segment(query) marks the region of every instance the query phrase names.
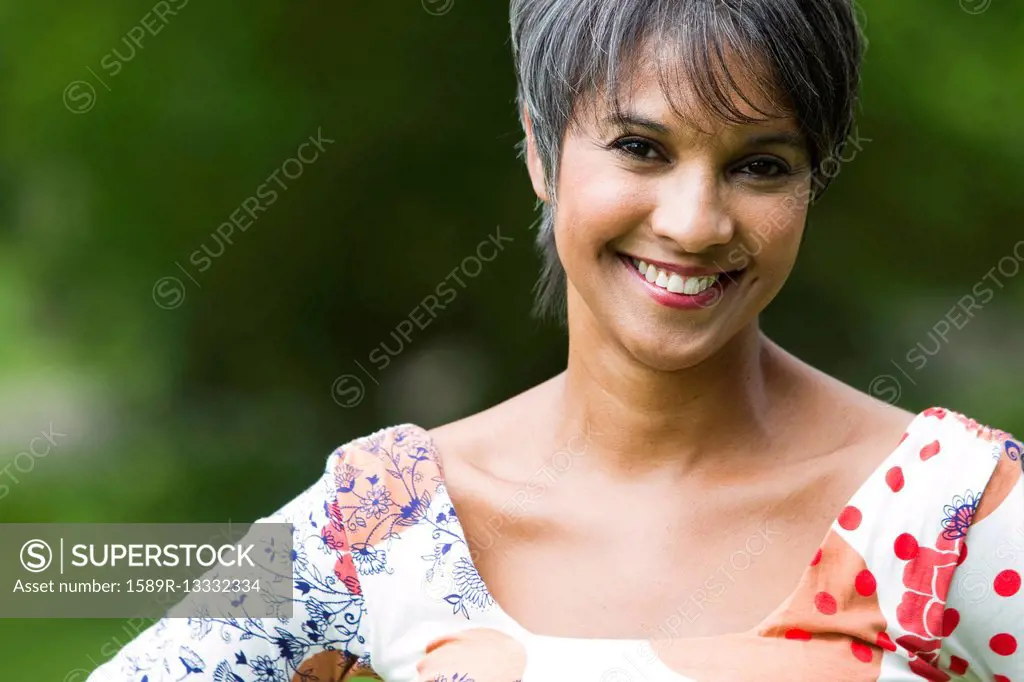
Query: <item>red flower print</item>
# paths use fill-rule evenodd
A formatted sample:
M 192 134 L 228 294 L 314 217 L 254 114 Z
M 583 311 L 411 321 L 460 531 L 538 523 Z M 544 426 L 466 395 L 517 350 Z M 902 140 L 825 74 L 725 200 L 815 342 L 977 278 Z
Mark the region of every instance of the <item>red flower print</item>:
M 939 648 L 944 637 L 949 635 L 958 623 L 958 614 L 946 610 L 946 598 L 960 556 L 962 537 L 948 538 L 941 533 L 934 548 L 922 547 L 907 561 L 903 576 L 904 585 L 907 589 L 897 609 L 897 619 L 901 626 L 913 634 L 897 638 L 896 642 L 911 654 L 910 669 L 924 679 L 944 681 L 950 679 L 947 674 L 938 669 Z

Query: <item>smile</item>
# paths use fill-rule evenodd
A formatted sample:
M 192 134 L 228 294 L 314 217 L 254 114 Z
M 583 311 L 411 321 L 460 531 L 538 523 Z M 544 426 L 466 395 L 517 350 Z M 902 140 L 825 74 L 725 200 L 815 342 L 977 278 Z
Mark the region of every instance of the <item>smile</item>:
M 672 293 L 692 295 L 696 295 L 712 287 L 719 279 L 720 273 L 704 276 L 687 276 L 649 264 L 634 257 L 631 261 L 641 275 L 649 282 Z
M 626 254 L 619 254 L 621 260 L 645 285 L 645 289 L 657 302 L 670 307 L 685 309 L 707 308 L 717 305 L 726 289 L 742 275 L 742 270 L 730 272 L 651 263 Z

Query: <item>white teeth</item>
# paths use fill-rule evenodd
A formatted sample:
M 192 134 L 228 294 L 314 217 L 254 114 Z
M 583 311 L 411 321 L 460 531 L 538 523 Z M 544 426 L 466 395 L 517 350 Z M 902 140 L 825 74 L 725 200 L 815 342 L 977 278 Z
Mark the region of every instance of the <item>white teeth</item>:
M 706 278 L 701 277 L 699 278 L 688 278 L 684 285 L 683 293 L 691 295 L 698 293 L 706 288 L 705 283 Z
M 673 293 L 684 293 L 685 286 L 685 282 L 684 278 L 674 272 L 669 279 L 666 289 Z
M 706 290 L 715 284 L 719 278 L 718 274 L 706 276 L 686 277 L 674 272 L 663 270 L 642 260 L 631 259 L 640 274 L 653 284 L 674 293 L 690 295 L 696 295 Z

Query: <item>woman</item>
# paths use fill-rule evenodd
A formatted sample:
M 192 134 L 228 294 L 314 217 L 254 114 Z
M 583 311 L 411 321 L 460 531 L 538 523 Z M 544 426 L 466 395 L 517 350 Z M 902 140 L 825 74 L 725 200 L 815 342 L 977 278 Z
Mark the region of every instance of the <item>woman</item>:
M 915 415 L 875 400 L 789 355 L 759 332 L 758 318 L 791 273 L 805 227 L 809 202 L 825 188 L 832 170 L 856 146 L 854 125 L 862 44 L 850 0 L 511 0 L 511 22 L 528 171 L 543 208 L 541 308 L 564 315 L 570 341 L 565 372 L 480 414 L 429 431 L 407 423 L 353 441 L 330 455 L 323 478 L 268 520 L 295 523 L 295 618 L 163 620 L 91 676 L 90 682 L 339 680 L 365 676 L 393 681 L 890 680 L 1024 680 L 1024 492 L 1019 441 L 939 406 Z

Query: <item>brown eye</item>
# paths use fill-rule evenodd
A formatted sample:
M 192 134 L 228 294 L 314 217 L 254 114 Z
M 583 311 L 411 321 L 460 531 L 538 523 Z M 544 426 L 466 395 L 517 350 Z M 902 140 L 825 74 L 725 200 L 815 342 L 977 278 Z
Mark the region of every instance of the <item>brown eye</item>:
M 645 140 L 637 138 L 625 138 L 615 141 L 612 145 L 613 148 L 631 157 L 643 160 L 656 160 L 660 156 L 658 152 L 651 143 Z
M 779 160 L 774 158 L 761 158 L 752 160 L 743 166 L 738 170 L 744 173 L 755 178 L 762 179 L 771 179 L 781 177 L 790 173 L 788 166 Z

